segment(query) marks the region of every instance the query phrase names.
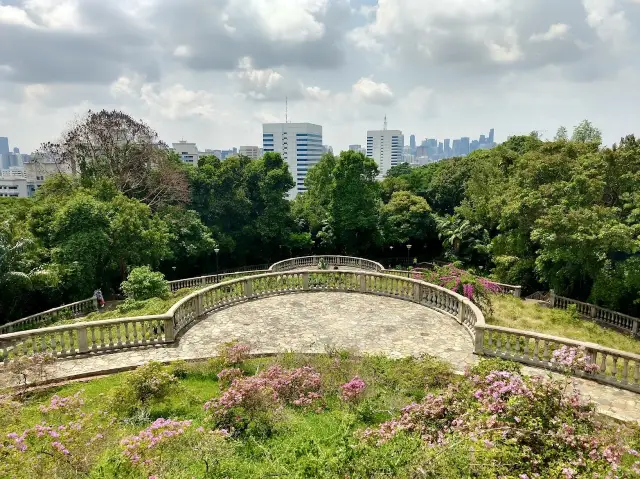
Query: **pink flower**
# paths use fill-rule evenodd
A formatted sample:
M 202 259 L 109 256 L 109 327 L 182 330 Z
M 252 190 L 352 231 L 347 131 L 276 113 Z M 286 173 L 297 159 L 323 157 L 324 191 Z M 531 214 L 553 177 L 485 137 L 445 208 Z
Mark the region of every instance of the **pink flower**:
M 341 399 L 346 402 L 355 402 L 361 399 L 362 396 L 366 387 L 365 382 L 357 376 L 346 383 L 340 386 L 341 390 Z

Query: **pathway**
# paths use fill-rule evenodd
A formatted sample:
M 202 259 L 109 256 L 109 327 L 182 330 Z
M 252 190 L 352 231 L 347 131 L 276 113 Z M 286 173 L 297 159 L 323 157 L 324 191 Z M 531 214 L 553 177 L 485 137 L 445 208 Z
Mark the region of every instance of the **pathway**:
M 428 354 L 448 360 L 458 372 L 479 359 L 472 354 L 473 344 L 468 332 L 453 319 L 423 306 L 397 299 L 355 293 L 315 292 L 270 297 L 238 304 L 210 315 L 187 330 L 176 344 L 148 349 L 133 350 L 73 359 L 59 360 L 49 375 L 51 379 L 85 375 L 134 367 L 150 360 L 167 361 L 182 359 L 197 359 L 215 356 L 220 345 L 234 339 L 251 344 L 254 353 L 271 353 L 287 351 L 306 352 L 324 352 L 328 348 L 351 349 L 362 352 L 386 354 L 391 357 Z M 640 420 L 640 395 L 576 378 L 575 383 L 584 394 L 597 402 L 601 411 L 625 420 Z M 549 372 L 525 367 L 528 373 L 545 374 Z M 0 373 L 0 386 L 8 383 L 8 376 Z

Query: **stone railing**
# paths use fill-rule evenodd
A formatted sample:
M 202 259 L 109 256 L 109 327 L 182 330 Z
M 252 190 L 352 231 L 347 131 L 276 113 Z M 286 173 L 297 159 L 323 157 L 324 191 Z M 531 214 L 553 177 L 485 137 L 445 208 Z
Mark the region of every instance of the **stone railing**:
M 215 284 L 221 282 L 241 277 L 264 273 L 270 271 L 267 269 L 262 269 L 260 270 L 250 270 L 238 272 L 229 272 L 190 278 L 183 279 L 179 280 L 169 281 L 170 290 L 173 292 L 185 288 L 201 288 L 211 284 Z
M 99 353 L 171 343 L 175 341 L 177 336 L 200 318 L 214 311 L 239 302 L 275 295 L 305 292 L 325 291 L 356 292 L 396 298 L 421 304 L 452 317 L 465 327 L 473 335 L 475 325 L 484 324 L 484 318 L 480 310 L 469 300 L 444 288 L 416 280 L 387 275 L 375 272 L 307 270 L 249 276 L 211 285 L 194 292 L 177 302 L 166 314 L 79 323 L 0 335 L 0 360 L 7 361 L 16 356 L 43 353 L 51 353 L 59 357 L 68 357 L 91 353 Z
M 583 342 L 542 334 L 489 325 L 475 325 L 475 353 L 479 355 L 498 357 L 550 370 L 563 371 L 562 367 L 553 359 L 553 352 L 564 346 L 575 348 L 584 349 L 590 362 L 598 366 L 598 371 L 594 373 L 589 373 L 578 371 L 571 371 L 572 375 L 595 380 L 599 382 L 640 393 L 640 355 L 607 348 L 596 344 Z
M 300 257 L 287 259 L 273 264 L 268 270 L 272 272 L 289 271 L 294 269 L 307 268 L 316 268 L 321 259 L 325 260 L 329 268 L 334 266 L 375 271 L 383 271 L 384 267 L 380 263 L 367 259 L 354 257 L 334 255 L 315 255 L 313 256 Z
M 555 295 L 551 290 L 548 301 L 551 307 L 561 309 L 567 309 L 569 305 L 575 305 L 578 313 L 593 320 L 620 330 L 629 332 L 635 336 L 640 336 L 640 319 L 588 303 L 578 301 L 573 299 Z
M 84 300 L 64 305 L 7 323 L 0 326 L 0 334 L 2 334 L 34 328 L 40 325 L 50 323 L 59 320 L 86 314 L 90 312 L 97 311 L 97 299 L 93 297 Z

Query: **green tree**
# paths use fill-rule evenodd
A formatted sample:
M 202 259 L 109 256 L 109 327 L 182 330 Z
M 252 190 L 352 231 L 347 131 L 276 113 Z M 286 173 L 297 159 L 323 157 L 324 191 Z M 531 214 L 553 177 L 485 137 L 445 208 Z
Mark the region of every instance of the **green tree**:
M 435 235 L 435 222 L 432 216 L 431 209 L 425 199 L 406 191 L 394 192 L 390 201 L 381 208 L 380 215 L 380 224 L 385 244 L 404 244 L 418 241 L 423 242 Z
M 568 141 L 568 132 L 565 126 L 560 126 L 557 131 L 555 136 L 554 141 Z
M 602 142 L 602 138 L 601 131 L 597 128 L 590 122 L 587 120 L 583 120 L 580 124 L 575 127 L 573 133 L 572 137 L 572 141 L 576 142 L 587 143 L 595 143 L 599 144 Z
M 356 254 L 366 250 L 377 244 L 378 240 L 379 187 L 376 181 L 378 170 L 376 163 L 371 159 L 366 157 L 361 153 L 350 151 L 342 151 L 337 159 L 333 174 L 331 201 L 329 207 L 328 223 L 335 239 L 335 246 L 340 250 L 348 254 Z

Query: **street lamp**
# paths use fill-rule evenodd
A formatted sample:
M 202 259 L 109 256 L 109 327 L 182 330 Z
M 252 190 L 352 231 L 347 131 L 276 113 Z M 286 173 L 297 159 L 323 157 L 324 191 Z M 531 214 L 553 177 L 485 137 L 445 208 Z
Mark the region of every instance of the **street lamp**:
M 408 244 L 406 245 L 407 249 L 407 257 L 408 263 L 410 266 L 410 250 L 412 246 L 411 244 Z
M 215 247 L 214 250 L 216 254 L 216 283 L 220 282 L 219 281 L 219 277 L 218 258 L 218 254 L 220 250 L 219 247 Z

